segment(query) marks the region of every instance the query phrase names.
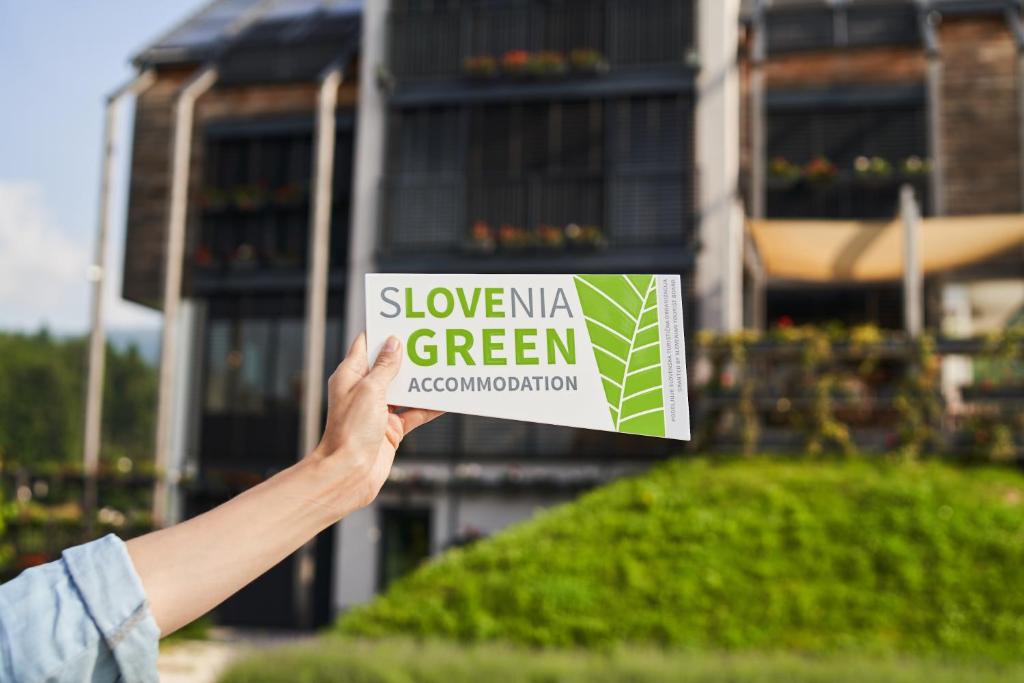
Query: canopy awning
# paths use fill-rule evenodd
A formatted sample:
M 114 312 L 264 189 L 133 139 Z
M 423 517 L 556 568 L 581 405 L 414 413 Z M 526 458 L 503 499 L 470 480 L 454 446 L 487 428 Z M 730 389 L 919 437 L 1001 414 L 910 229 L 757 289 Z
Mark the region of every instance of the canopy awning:
M 897 218 L 890 221 L 755 219 L 748 220 L 748 229 L 756 244 L 768 276 L 774 278 L 815 282 L 861 282 L 901 279 L 903 271 L 903 222 Z M 1024 214 L 927 218 L 921 220 L 921 260 L 925 274 L 972 265 L 1024 243 Z

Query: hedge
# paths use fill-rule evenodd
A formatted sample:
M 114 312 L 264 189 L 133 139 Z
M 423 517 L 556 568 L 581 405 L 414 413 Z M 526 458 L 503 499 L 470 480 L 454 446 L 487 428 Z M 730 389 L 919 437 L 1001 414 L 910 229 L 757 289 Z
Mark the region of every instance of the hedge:
M 769 650 L 934 654 L 1019 660 L 1024 634 L 1024 476 L 1011 470 L 982 467 L 962 469 L 940 463 L 851 459 L 813 462 L 759 458 L 709 461 L 704 459 L 672 461 L 643 476 L 620 480 L 472 546 L 451 551 L 394 584 L 384 596 L 341 617 L 336 630 L 346 635 L 435 637 L 470 642 L 498 640 L 531 645 L 605 647 L 618 643 L 640 643 L 705 650 Z

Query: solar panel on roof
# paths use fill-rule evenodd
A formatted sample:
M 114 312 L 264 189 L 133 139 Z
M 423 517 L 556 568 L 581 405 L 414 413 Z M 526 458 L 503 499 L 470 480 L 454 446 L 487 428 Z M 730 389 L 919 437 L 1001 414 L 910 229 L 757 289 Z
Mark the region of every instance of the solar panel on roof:
M 252 19 L 260 23 L 291 22 L 300 21 L 318 14 L 335 17 L 360 14 L 363 6 L 363 0 L 214 0 L 141 52 L 136 58 L 136 62 L 164 64 L 185 61 L 196 61 L 209 58 L 216 50 L 224 46 L 247 19 Z

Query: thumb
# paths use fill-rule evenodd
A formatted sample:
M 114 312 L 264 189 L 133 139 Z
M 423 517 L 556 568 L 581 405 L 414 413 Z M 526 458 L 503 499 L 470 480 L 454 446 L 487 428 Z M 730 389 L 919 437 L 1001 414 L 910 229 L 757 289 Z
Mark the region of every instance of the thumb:
M 401 351 L 401 343 L 397 336 L 390 336 L 384 344 L 367 376 L 367 380 L 384 388 L 388 386 L 397 374 L 400 368 L 402 358 Z

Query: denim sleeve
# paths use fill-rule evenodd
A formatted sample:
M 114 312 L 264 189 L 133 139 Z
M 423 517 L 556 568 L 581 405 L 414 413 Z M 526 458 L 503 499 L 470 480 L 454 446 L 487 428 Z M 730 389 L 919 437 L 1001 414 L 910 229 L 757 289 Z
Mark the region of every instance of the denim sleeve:
M 0 680 L 32 683 L 46 681 L 123 681 L 129 683 L 158 681 L 156 665 L 160 632 L 153 618 L 140 580 L 132 564 L 124 543 L 113 534 L 98 540 L 65 550 L 60 560 L 27 570 L 13 580 L 0 586 Z

